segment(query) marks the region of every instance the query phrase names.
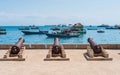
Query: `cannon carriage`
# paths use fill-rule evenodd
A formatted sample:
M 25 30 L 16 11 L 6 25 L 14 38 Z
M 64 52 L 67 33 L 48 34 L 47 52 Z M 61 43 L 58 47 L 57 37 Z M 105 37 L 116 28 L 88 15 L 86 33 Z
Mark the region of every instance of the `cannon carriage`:
M 109 54 L 106 52 L 104 48 L 93 41 L 93 38 L 88 38 L 88 41 L 90 45 L 88 46 L 87 47 L 87 53 L 84 53 L 84 55 L 87 60 L 112 60 L 112 58 L 109 58 Z
M 56 60 L 61 61 L 59 60 L 66 61 L 70 59 L 68 58 L 66 58 L 66 54 L 65 53 L 64 48 L 61 44 L 60 46 L 59 39 L 57 38 L 54 39 L 54 44 L 51 46 L 50 47 L 49 51 L 45 59 L 43 60 L 47 61 L 51 61 Z
M 11 46 L 8 51 L 7 51 L 3 57 L 3 58 L 0 59 L 2 61 L 24 61 L 25 59 L 23 53 L 24 55 L 25 46 L 23 44 L 25 40 L 23 38 L 19 38 L 19 40 L 14 44 L 16 45 Z

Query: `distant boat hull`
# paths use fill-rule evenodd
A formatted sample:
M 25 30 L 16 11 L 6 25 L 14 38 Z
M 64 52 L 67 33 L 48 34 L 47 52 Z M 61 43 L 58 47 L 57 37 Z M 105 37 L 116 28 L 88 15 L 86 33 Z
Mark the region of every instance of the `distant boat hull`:
M 46 35 L 49 37 L 78 37 L 80 35 L 78 34 L 74 35 L 66 34 L 53 34 L 47 33 Z
M 3 31 L 2 32 L 1 30 L 0 35 L 5 34 L 7 33 Z
M 47 31 L 39 31 L 37 32 L 33 31 L 35 32 L 31 31 L 22 31 L 23 33 L 27 35 L 36 34 L 44 34 L 49 32 Z
M 119 29 L 116 27 L 106 27 L 106 29 Z
M 31 27 L 31 29 L 39 29 L 39 27 Z
M 60 28 L 54 27 L 56 28 L 51 28 L 51 30 L 60 30 Z
M 96 26 L 99 27 L 109 27 L 109 25 L 101 24 L 103 25 Z
M 100 30 L 96 31 L 99 33 L 104 33 L 104 31 Z

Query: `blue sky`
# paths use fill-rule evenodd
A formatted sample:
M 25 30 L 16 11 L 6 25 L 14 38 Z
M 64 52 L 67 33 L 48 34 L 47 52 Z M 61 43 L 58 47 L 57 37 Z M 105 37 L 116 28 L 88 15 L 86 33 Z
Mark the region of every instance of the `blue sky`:
M 92 25 L 107 24 L 111 25 L 120 24 L 120 0 L 0 0 L 0 25 L 28 25 L 33 24 L 37 25 L 54 24 L 69 24 L 69 23 L 73 24 L 79 22 L 80 22 L 85 25 Z

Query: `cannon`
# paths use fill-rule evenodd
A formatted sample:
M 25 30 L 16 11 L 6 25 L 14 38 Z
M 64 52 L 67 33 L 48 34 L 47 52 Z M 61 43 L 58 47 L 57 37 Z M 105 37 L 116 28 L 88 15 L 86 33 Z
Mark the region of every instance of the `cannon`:
M 11 47 L 10 55 L 11 54 L 18 54 L 19 53 L 21 48 L 22 48 L 24 42 L 25 42 L 23 38 L 19 38 L 18 42 L 16 42 L 16 44 Z
M 109 58 L 109 54 L 104 50 L 102 46 L 99 45 L 93 41 L 93 38 L 88 38 L 88 41 L 90 45 L 88 46 L 87 47 L 87 53 L 84 53 L 85 58 L 88 60 L 112 60 L 112 58 Z
M 96 44 L 93 40 L 93 38 L 88 38 L 88 42 L 89 42 L 91 48 L 93 49 L 94 53 L 96 53 L 97 54 L 102 52 L 102 47 L 101 49 L 100 45 Z
M 44 58 L 45 62 L 47 59 L 48 61 L 53 60 L 69 60 L 69 58 L 66 58 L 66 54 L 65 53 L 64 48 L 61 44 L 60 46 L 59 39 L 58 38 L 54 38 L 54 42 L 52 46 L 51 45 L 48 53 L 45 59 Z
M 53 56 L 56 55 L 62 54 L 61 47 L 59 41 L 58 37 L 57 39 L 56 37 L 54 40 L 54 43 L 52 47 L 52 54 Z
M 22 44 L 26 41 L 22 38 L 18 38 L 20 39 L 14 44 L 16 45 L 11 46 L 7 52 L 5 54 L 1 60 L 0 58 L 0 61 L 24 61 L 26 59 L 24 58 L 23 57 L 23 51 L 25 50 L 25 46 Z

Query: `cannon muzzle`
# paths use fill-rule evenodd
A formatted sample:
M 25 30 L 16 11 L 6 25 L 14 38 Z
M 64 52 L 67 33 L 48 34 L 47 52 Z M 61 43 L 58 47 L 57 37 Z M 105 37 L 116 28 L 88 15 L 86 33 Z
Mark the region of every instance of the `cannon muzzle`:
M 16 42 L 16 44 L 11 47 L 11 51 L 10 54 L 17 54 L 21 51 L 20 50 L 22 47 L 25 40 L 23 38 L 19 38 L 18 42 Z
M 59 39 L 58 38 L 54 38 L 54 43 L 52 48 L 52 52 L 53 54 L 57 54 L 61 53 L 61 47 L 59 43 Z
M 59 39 L 58 38 L 54 38 L 54 44 L 52 45 L 56 46 L 59 46 Z

